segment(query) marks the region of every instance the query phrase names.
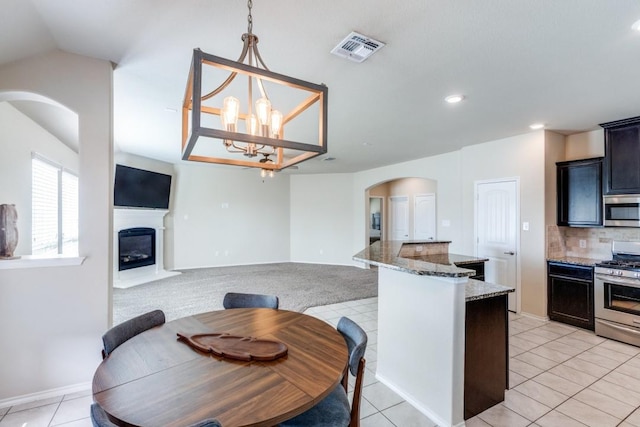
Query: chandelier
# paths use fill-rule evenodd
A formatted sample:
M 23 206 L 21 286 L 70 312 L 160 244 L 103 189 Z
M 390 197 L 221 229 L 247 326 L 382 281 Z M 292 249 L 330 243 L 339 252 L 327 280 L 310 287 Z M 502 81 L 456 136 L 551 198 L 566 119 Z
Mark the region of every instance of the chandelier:
M 182 110 L 182 160 L 260 168 L 263 177 L 327 152 L 327 106 L 328 88 L 323 84 L 315 84 L 272 72 L 266 66 L 258 50 L 258 37 L 252 33 L 252 0 L 247 2 L 248 10 L 248 31 L 242 35 L 243 48 L 238 61 L 232 61 L 194 49 Z

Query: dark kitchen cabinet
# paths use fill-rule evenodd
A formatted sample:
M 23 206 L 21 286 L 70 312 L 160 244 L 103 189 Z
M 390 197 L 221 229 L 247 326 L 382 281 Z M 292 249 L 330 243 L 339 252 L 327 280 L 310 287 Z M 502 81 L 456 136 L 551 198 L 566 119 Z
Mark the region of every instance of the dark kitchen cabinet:
M 550 319 L 587 329 L 594 330 L 594 300 L 593 295 L 594 271 L 593 267 L 554 262 L 550 261 L 548 265 L 548 315 Z
M 640 194 L 640 116 L 623 120 L 601 124 L 604 129 L 605 137 L 604 189 L 605 195 L 630 194 Z
M 590 227 L 603 225 L 602 172 L 603 158 L 594 158 L 584 160 L 561 162 L 557 163 L 557 224 L 561 226 L 575 226 Z
M 483 262 L 478 262 L 476 263 L 466 263 L 463 265 L 461 265 L 461 268 L 475 270 L 475 275 L 470 277 L 472 279 L 481 280 L 479 281 L 484 281 L 485 277 L 484 273 L 485 271 L 485 263 Z

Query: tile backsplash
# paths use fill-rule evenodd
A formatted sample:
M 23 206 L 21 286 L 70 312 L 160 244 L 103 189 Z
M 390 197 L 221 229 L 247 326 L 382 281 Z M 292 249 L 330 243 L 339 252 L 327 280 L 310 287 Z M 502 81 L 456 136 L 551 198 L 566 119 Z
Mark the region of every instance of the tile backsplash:
M 570 257 L 589 258 L 602 260 L 611 259 L 611 245 L 614 240 L 623 241 L 640 241 L 640 228 L 625 228 L 615 227 L 593 228 L 561 227 L 552 225 L 547 227 L 547 257 L 551 258 L 564 257 Z M 580 240 L 585 240 L 585 247 L 580 247 Z

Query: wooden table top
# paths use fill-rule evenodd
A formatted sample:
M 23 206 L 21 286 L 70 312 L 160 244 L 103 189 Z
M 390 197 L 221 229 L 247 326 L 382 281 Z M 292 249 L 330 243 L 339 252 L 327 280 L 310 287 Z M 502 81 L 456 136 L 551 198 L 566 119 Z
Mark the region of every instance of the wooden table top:
M 343 337 L 334 327 L 316 318 L 296 312 L 260 308 L 256 309 L 234 309 L 210 312 L 179 319 L 144 332 L 119 346 L 98 366 L 93 379 L 93 397 L 118 424 L 125 426 L 186 426 L 206 418 L 217 418 L 224 427 L 257 426 L 272 426 L 306 411 L 330 393 L 339 383 L 347 367 L 348 351 Z M 288 355 L 272 361 L 236 361 L 198 352 L 177 339 L 177 332 L 189 334 L 216 332 L 280 341 L 288 345 Z

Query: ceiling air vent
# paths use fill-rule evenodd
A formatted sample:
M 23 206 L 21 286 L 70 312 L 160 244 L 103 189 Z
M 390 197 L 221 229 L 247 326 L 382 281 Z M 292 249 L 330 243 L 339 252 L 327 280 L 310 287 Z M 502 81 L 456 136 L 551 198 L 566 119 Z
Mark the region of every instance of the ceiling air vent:
M 336 55 L 359 63 L 364 61 L 374 53 L 386 44 L 355 32 L 352 32 L 334 48 L 332 49 L 331 53 Z

